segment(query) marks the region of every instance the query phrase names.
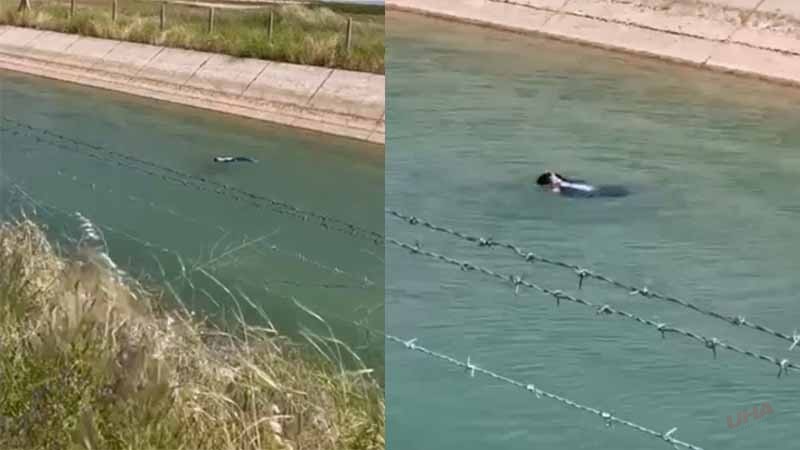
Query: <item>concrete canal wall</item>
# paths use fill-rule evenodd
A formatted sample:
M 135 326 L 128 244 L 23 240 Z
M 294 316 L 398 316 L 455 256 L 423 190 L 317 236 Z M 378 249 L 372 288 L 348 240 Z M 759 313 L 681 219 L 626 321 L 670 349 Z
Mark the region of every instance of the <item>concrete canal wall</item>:
M 87 37 L 18 27 L 0 26 L 0 68 L 172 102 L 381 144 L 385 144 L 385 78 L 381 75 L 233 57 L 209 53 Z
M 661 58 L 708 68 L 763 78 L 784 83 L 800 84 L 800 1 L 796 0 L 386 0 L 387 8 L 401 10 L 514 31 L 538 34 L 554 38 Z

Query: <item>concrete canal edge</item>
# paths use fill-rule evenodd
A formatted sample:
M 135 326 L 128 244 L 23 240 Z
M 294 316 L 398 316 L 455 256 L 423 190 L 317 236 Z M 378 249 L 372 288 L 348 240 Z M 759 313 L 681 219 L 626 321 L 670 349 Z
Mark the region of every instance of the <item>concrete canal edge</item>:
M 10 26 L 0 26 L 0 69 L 14 71 L 247 117 L 385 145 L 385 77 L 381 75 L 252 59 L 244 59 L 217 54 L 103 39 Z
M 386 8 L 511 31 L 541 35 L 546 37 L 647 56 L 714 70 L 759 78 L 775 82 L 800 86 L 800 2 L 792 0 L 476 0 L 386 0 Z

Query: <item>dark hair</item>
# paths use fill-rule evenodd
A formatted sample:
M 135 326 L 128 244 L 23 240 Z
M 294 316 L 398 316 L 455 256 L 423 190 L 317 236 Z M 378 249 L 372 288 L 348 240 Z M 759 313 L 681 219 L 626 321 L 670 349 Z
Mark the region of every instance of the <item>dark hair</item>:
M 548 185 L 551 183 L 551 177 L 552 173 L 551 172 L 547 172 L 542 174 L 537 178 L 536 183 L 541 186 Z
M 545 172 L 537 178 L 537 185 L 547 185 L 551 184 L 552 180 L 552 176 L 554 175 L 564 182 L 573 182 L 565 177 L 558 173 L 550 172 Z

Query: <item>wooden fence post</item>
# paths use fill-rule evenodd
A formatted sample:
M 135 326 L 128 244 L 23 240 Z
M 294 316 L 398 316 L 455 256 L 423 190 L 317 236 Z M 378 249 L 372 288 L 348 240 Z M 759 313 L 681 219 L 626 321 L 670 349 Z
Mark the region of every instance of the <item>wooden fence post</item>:
M 213 8 L 212 6 L 209 10 L 209 14 L 208 31 L 210 34 L 214 32 L 215 9 L 214 6 Z
M 116 24 L 117 19 L 118 9 L 118 0 L 113 0 L 112 3 L 112 22 Z
M 268 30 L 268 38 L 270 42 L 272 41 L 274 25 L 274 12 L 271 8 L 270 12 Z
M 161 31 L 165 30 L 166 24 L 166 2 L 163 2 L 161 6 L 160 21 L 160 27 Z
M 350 51 L 351 47 L 352 39 L 352 18 L 348 17 L 347 23 L 346 40 L 346 47 L 347 51 Z

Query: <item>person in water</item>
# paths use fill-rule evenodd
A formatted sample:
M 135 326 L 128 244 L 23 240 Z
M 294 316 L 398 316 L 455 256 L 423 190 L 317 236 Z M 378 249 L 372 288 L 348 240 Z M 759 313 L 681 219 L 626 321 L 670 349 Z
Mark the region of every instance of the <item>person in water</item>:
M 619 197 L 628 195 L 628 191 L 625 187 L 619 186 L 594 186 L 581 180 L 572 180 L 552 171 L 549 171 L 542 174 L 537 178 L 536 183 L 541 186 L 549 189 L 553 192 L 566 196 L 575 197 Z
M 240 162 L 247 162 L 256 163 L 257 161 L 251 158 L 247 157 L 239 156 L 235 157 L 227 156 L 218 156 L 213 158 L 215 162 L 223 163 Z

